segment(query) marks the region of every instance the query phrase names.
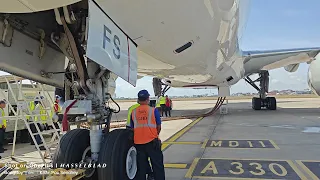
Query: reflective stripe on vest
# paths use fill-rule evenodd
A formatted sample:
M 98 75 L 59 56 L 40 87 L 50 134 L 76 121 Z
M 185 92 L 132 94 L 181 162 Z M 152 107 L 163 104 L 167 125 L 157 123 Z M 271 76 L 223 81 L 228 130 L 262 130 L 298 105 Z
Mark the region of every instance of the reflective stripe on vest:
M 30 102 L 29 105 L 30 112 L 32 113 L 32 112 L 35 108 L 34 102 Z M 26 116 L 26 120 L 27 118 L 29 121 L 30 117 L 31 116 Z M 29 111 L 28 112 L 29 114 Z
M 140 106 L 140 104 L 135 104 L 131 106 L 128 110 L 127 122 L 127 126 L 130 126 L 131 122 L 131 114 L 133 110 L 134 109 Z
M 137 109 L 133 110 L 133 114 L 134 128 L 147 127 L 156 128 L 156 124 L 152 124 L 151 122 L 152 116 L 151 118 L 152 114 L 152 110 L 154 109 L 150 108 L 149 107 L 148 120 L 147 118 L 148 122 L 147 124 L 142 124 L 138 123 L 137 119 L 136 118 L 136 110 Z
M 6 119 L 2 119 L 1 121 L 0 119 L 0 127 L 1 125 L 0 129 L 1 128 L 3 124 L 6 128 L 7 126 L 7 124 Z M 4 117 L 5 115 L 4 109 L 0 108 L 1 112 L 1 117 Z
M 40 114 L 40 118 L 43 124 L 46 123 L 47 117 L 46 111 L 43 107 L 42 105 L 38 104 L 36 106 L 37 111 L 35 112 L 39 112 L 36 114 Z M 38 119 L 37 115 L 36 117 L 35 115 L 35 121 L 39 120 Z
M 147 105 L 141 105 L 132 111 L 132 116 L 134 124 L 134 129 L 133 127 L 134 133 L 134 143 L 137 144 L 145 144 L 150 142 L 157 138 L 158 138 L 158 134 L 155 116 L 154 115 L 154 108 Z

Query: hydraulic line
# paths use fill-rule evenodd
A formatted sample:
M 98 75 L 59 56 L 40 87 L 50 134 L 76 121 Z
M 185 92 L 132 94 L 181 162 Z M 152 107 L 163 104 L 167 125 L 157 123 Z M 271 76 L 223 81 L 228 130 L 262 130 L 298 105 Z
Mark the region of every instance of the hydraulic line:
M 180 120 L 181 119 L 189 119 L 201 117 L 205 117 L 210 116 L 217 112 L 222 105 L 226 98 L 227 97 L 219 97 L 214 107 L 208 112 L 203 114 L 193 115 L 180 116 L 167 118 L 163 118 L 162 121 Z M 112 126 L 109 128 L 114 128 L 125 127 L 126 125 L 125 123 L 123 124 L 113 124 L 109 125 Z M 126 122 L 126 120 L 122 120 L 118 121 L 112 121 L 112 123 L 118 123 Z M 87 125 L 83 124 L 82 127 L 87 128 L 88 128 Z

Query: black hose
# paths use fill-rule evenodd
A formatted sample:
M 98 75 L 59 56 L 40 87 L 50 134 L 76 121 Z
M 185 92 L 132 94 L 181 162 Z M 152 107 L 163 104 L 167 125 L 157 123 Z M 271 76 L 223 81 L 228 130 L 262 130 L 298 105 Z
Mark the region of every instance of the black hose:
M 115 102 L 110 93 L 107 93 L 107 95 L 109 95 L 111 100 L 117 105 L 118 109 L 118 111 L 114 111 L 113 113 L 119 113 L 120 111 L 120 107 L 118 103 L 116 102 Z

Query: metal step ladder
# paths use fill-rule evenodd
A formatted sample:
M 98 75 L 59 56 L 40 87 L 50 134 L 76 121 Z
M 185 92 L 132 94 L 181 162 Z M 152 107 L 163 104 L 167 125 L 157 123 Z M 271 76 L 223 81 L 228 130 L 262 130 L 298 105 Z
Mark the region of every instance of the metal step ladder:
M 15 110 L 8 100 L 7 102 L 8 106 L 15 116 L 7 116 L 0 119 L 5 118 L 9 120 L 11 119 L 15 119 L 15 127 L 13 145 L 11 159 L 15 160 L 19 159 L 14 156 L 16 140 L 17 126 L 18 121 L 23 121 L 41 158 L 43 163 L 47 163 L 46 159 L 51 159 L 51 157 L 60 140 L 62 133 L 58 133 L 61 132 L 61 125 L 58 121 L 56 122 L 59 128 L 60 129 L 56 129 L 52 119 L 50 119 L 50 112 L 54 109 L 49 107 L 45 108 L 44 99 L 39 99 L 46 113 L 45 115 L 40 113 L 37 108 L 32 112 L 29 107 L 30 100 L 28 101 L 24 95 L 22 91 L 22 79 L 16 76 L 10 76 L 10 78 L 7 76 L 0 76 L 0 82 L 4 80 L 7 84 L 9 92 L 12 94 L 12 97 L 15 102 L 17 106 L 17 110 Z M 39 87 L 40 85 L 41 91 L 39 91 L 39 95 L 47 96 L 50 102 L 49 103 L 52 107 L 53 103 L 52 98 L 49 93 L 45 91 L 42 84 L 37 83 L 35 86 L 34 82 L 30 81 L 33 90 L 37 90 L 36 86 Z M 47 124 L 53 128 L 50 130 L 43 130 L 42 132 L 38 126 L 41 122 L 40 116 L 45 116 L 47 119 Z M 11 86 L 13 82 L 18 88 L 19 93 L 17 97 Z M 51 139 L 48 143 L 43 136 L 47 134 L 53 134 Z M 35 136 L 39 136 L 42 142 L 41 144 L 37 144 Z M 0 88 L 0 92 L 3 97 L 5 97 L 4 90 Z M 32 132 L 30 124 L 31 125 L 36 128 L 32 128 L 36 132 Z M 43 155 L 42 148 L 39 147 L 44 147 L 45 151 Z M 34 121 L 37 116 L 38 121 Z M 26 118 L 29 117 L 29 119 Z

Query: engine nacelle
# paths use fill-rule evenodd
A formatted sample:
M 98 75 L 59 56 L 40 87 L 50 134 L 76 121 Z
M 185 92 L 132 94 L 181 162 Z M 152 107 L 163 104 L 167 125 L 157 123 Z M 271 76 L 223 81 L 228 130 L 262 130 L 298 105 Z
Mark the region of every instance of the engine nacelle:
M 313 92 L 319 96 L 320 96 L 320 52 L 315 58 L 315 60 L 311 62 L 309 67 L 308 74 L 308 84 L 310 88 Z

